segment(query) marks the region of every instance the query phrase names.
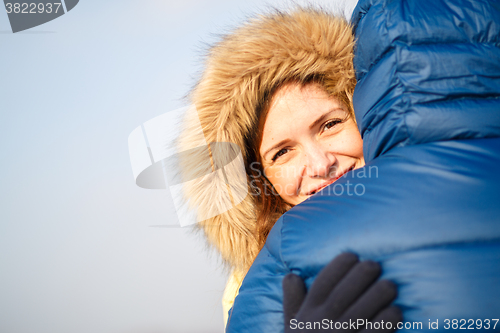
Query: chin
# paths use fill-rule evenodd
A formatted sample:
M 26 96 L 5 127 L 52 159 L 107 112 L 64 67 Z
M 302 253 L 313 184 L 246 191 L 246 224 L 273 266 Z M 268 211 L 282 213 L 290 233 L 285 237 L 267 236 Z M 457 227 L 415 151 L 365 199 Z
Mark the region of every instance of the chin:
M 295 198 L 295 200 L 293 200 L 293 203 L 289 201 L 286 202 L 293 206 L 297 205 L 309 199 L 312 195 L 308 195 L 310 196 L 303 196 Z

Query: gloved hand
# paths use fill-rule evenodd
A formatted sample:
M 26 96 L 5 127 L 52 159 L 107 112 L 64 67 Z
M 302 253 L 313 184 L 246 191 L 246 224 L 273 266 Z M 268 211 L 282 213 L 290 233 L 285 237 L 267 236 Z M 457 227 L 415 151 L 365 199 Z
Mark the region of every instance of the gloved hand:
M 375 281 L 381 275 L 381 268 L 376 262 L 370 261 L 359 262 L 358 257 L 351 253 L 343 253 L 335 258 L 319 273 L 308 292 L 301 278 L 294 274 L 288 274 L 283 280 L 285 332 L 307 333 L 326 332 L 369 332 L 386 333 L 395 331 L 397 322 L 402 321 L 402 314 L 398 307 L 388 305 L 396 298 L 397 288 L 393 283 L 387 280 Z M 362 319 L 365 325 L 367 321 L 372 322 L 372 326 L 359 325 Z

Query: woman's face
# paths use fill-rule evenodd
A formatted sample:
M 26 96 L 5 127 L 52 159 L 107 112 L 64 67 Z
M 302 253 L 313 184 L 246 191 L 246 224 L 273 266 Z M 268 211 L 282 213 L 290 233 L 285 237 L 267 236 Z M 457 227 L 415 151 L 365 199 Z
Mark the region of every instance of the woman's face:
M 364 166 L 361 136 L 353 119 L 349 115 L 347 107 L 337 99 L 329 96 L 319 84 L 313 83 L 303 86 L 293 83 L 281 87 L 273 97 L 264 126 L 260 152 L 265 174 L 281 197 L 288 203 L 294 205 L 298 204 L 328 185 L 332 183 L 348 171 Z

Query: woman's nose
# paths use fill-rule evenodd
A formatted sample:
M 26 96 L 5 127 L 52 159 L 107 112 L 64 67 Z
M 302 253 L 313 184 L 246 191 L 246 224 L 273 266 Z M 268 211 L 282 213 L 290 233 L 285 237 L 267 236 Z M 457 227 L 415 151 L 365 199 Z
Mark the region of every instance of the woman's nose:
M 306 157 L 306 170 L 308 177 L 320 177 L 322 178 L 331 176 L 330 174 L 334 165 L 336 164 L 336 159 L 335 155 L 322 148 L 321 146 L 316 146 L 310 148 L 305 151 Z

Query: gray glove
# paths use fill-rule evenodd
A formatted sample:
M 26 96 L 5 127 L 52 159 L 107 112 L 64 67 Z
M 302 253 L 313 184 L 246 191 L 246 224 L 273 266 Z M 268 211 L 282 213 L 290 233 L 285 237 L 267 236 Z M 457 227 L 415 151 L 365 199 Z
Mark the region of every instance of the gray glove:
M 294 274 L 289 274 L 283 279 L 285 333 L 306 333 L 329 332 L 368 332 L 387 333 L 396 331 L 396 324 L 402 320 L 402 314 L 398 307 L 388 305 L 397 297 L 397 288 L 391 281 L 385 280 L 376 281 L 381 273 L 381 268 L 376 262 L 370 261 L 359 262 L 358 257 L 351 253 L 343 253 L 332 260 L 318 275 L 308 293 L 301 278 Z M 369 320 L 371 324 L 366 324 Z

